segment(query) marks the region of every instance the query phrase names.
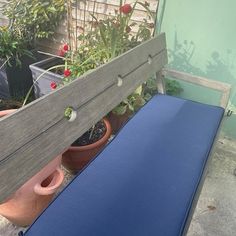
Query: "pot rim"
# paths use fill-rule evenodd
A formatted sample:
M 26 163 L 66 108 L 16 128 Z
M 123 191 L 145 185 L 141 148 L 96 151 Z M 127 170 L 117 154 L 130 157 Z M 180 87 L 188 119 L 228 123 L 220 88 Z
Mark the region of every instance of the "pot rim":
M 34 187 L 34 192 L 39 195 L 50 195 L 56 192 L 57 190 L 61 185 L 64 179 L 64 173 L 61 169 L 60 167 L 57 167 L 55 171 L 52 173 L 53 177 L 49 185 L 45 187 L 42 187 L 41 184 L 43 181 L 41 183 L 37 183 Z
M 14 112 L 18 110 L 16 109 L 6 109 L 8 110 L 4 110 L 0 111 L 0 118 L 1 118 Z
M 82 146 L 70 146 L 68 149 L 68 151 L 76 152 L 77 151 L 83 151 L 95 148 L 100 146 L 105 142 L 108 140 L 111 135 L 112 131 L 111 125 L 107 118 L 104 118 L 102 119 L 105 124 L 106 128 L 106 132 L 102 138 L 95 142 L 94 143 Z

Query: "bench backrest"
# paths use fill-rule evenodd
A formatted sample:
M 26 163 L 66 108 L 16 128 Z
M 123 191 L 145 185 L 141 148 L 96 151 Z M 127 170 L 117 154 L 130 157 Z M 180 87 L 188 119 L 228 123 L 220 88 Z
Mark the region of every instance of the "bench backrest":
M 44 166 L 56 156 L 64 151 L 74 141 L 111 110 L 129 95 L 141 84 L 152 75 L 160 71 L 167 62 L 167 55 L 165 34 L 162 34 L 157 37 L 150 40 L 120 56 L 91 72 L 84 75 L 78 79 L 46 96 L 39 99 L 20 109 L 15 113 L 0 120 L 0 135 L 1 139 L 0 146 L 1 151 L 0 162 L 0 174 L 1 178 L 0 187 L 0 201 L 2 201 L 17 189 Z M 77 117 L 73 122 L 69 122 L 64 116 L 64 112 L 67 107 L 73 107 L 77 113 Z

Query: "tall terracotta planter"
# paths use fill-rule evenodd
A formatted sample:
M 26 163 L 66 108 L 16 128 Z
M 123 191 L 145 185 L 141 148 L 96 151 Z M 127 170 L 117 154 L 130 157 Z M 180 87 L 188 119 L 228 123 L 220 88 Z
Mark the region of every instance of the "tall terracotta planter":
M 58 189 L 61 185 L 64 178 L 64 174 L 60 167 L 61 161 L 62 156 L 60 155 L 55 158 L 40 171 L 29 180 L 22 186 L 13 194 L 0 205 L 0 214 L 9 220 L 13 223 L 20 226 L 26 226 L 31 224 L 35 219 L 48 205 L 52 199 Z M 5 111 L 0 111 L 0 117 L 11 113 L 16 110 L 7 110 Z
M 86 166 L 106 144 L 112 132 L 110 123 L 107 119 L 103 119 L 104 122 L 106 127 L 106 132 L 104 136 L 101 139 L 94 143 L 88 145 L 82 146 L 71 146 L 62 156 L 62 164 L 71 172 L 75 174 Z
M 126 111 L 124 114 L 120 115 L 115 114 L 111 111 L 107 116 L 108 119 L 111 125 L 112 129 L 112 134 L 116 134 L 121 128 L 129 119 L 130 115 L 131 117 L 131 112 L 127 111 L 129 112 Z

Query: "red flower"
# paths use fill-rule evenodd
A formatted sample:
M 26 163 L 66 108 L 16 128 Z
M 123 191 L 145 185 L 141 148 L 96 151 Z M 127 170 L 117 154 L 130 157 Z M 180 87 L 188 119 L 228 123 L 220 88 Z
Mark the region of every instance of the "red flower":
M 55 82 L 51 82 L 50 86 L 52 90 L 53 89 L 56 89 L 57 88 L 57 84 Z
M 64 52 L 65 51 L 68 51 L 69 49 L 69 45 L 67 44 L 66 43 L 63 47 Z
M 64 70 L 64 76 L 67 77 L 71 75 L 71 71 L 69 69 L 65 69 L 67 70 Z
M 130 4 L 124 4 L 124 5 L 120 7 L 120 12 L 122 12 L 124 14 L 129 14 L 132 10 L 132 8 Z
M 62 57 L 64 57 L 66 53 L 62 48 L 61 51 L 60 49 L 58 55 Z

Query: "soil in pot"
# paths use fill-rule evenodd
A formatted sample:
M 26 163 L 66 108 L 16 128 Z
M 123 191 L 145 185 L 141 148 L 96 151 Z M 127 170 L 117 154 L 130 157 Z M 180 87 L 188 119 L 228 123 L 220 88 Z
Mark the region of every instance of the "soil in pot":
M 14 100 L 6 100 L 0 99 L 0 111 L 5 110 L 13 109 L 17 109 L 21 107 L 22 105 L 22 103 L 18 101 Z
M 62 159 L 62 163 L 66 168 L 68 170 L 72 173 L 74 174 L 83 169 L 97 154 L 105 145 L 107 142 L 111 134 L 111 126 L 108 120 L 107 119 L 103 119 L 103 120 L 97 123 L 93 129 L 93 127 L 74 142 L 71 146 L 63 155 Z
M 83 146 L 91 144 L 96 142 L 100 139 L 105 135 L 107 129 L 105 123 L 102 121 L 98 121 L 95 126 L 91 128 L 79 138 L 71 145 L 74 146 Z

